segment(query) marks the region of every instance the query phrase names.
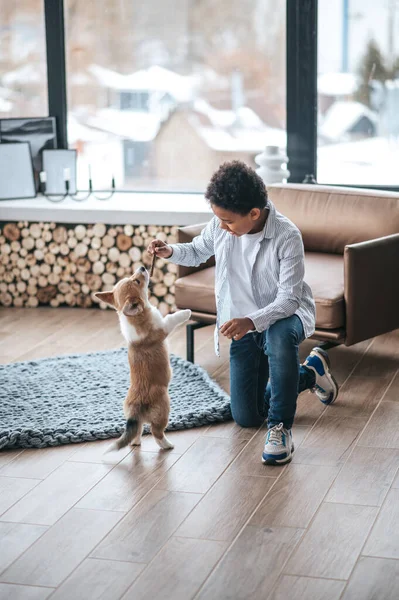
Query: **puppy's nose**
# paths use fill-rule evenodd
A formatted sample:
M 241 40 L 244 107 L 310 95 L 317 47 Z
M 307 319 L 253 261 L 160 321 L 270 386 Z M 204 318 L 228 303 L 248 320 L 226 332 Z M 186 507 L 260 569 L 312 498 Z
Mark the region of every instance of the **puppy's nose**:
M 146 270 L 144 266 L 142 266 L 141 268 L 140 266 L 140 271 L 143 272 L 147 271 Z

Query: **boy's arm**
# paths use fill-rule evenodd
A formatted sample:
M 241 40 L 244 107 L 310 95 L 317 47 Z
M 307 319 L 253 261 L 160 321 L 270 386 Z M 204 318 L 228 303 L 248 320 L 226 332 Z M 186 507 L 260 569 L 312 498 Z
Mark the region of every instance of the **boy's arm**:
M 175 244 L 171 245 L 173 252 L 171 256 L 168 260 L 173 263 L 188 267 L 190 266 L 197 267 L 207 261 L 210 257 L 214 255 L 214 240 L 215 232 L 218 226 L 218 219 L 214 216 L 202 231 L 201 234 L 195 237 L 192 242 L 188 243 Z
M 300 305 L 302 295 L 304 272 L 304 249 L 302 239 L 299 232 L 295 232 L 294 236 L 286 240 L 283 245 L 280 252 L 280 275 L 277 295 L 274 301 L 266 307 L 248 315 L 254 324 L 257 331 L 261 332 L 267 329 L 277 321 L 292 316 L 296 311 Z

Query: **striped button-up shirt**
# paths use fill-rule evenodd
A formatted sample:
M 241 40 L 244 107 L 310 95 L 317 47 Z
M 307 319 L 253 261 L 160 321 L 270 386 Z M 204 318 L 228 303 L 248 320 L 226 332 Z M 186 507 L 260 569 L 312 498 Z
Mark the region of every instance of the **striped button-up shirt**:
M 272 202 L 268 200 L 269 213 L 252 267 L 252 291 L 258 310 L 246 316 L 253 321 L 257 332 L 261 332 L 267 329 L 277 321 L 296 314 L 301 319 L 306 337 L 312 336 L 315 329 L 315 306 L 310 288 L 304 281 L 304 249 L 301 235 L 297 227 L 287 218 L 278 212 Z M 221 325 L 230 318 L 230 297 L 228 275 L 228 257 L 238 239 L 219 227 L 218 217 L 213 217 L 201 233 L 190 243 L 172 245 L 173 253 L 169 261 L 185 266 L 198 266 L 214 255 L 216 264 L 215 287 L 217 314 L 217 322 L 215 332 L 215 351 L 219 356 L 219 341 L 218 332 Z

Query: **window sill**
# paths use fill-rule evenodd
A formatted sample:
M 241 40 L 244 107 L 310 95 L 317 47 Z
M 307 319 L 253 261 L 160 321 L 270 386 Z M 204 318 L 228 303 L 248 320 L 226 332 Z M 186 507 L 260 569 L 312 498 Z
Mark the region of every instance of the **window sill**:
M 0 201 L 0 221 L 27 221 L 89 224 L 99 222 L 110 224 L 120 224 L 178 226 L 190 225 L 208 221 L 212 215 L 212 211 L 202 194 L 145 193 L 115 193 L 110 200 L 102 201 L 93 197 L 79 203 L 69 198 L 58 203 L 52 202 L 40 195 L 32 199 L 20 199 Z

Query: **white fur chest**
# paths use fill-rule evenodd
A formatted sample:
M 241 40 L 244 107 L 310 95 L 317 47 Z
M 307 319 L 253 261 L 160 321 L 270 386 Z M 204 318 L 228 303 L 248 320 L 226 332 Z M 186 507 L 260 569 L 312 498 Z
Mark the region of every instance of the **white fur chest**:
M 122 313 L 120 313 L 119 316 L 120 327 L 122 334 L 125 339 L 127 343 L 133 343 L 139 341 L 145 337 L 145 334 L 139 335 L 136 330 L 134 326 L 129 322 L 127 317 Z
M 144 331 L 139 335 L 136 330 L 133 324 L 129 322 L 128 318 L 122 313 L 118 313 L 121 331 L 123 336 L 128 343 L 132 343 L 137 342 L 145 338 L 149 331 Z M 151 328 L 159 329 L 163 329 L 164 325 L 162 316 L 158 309 L 151 307 Z

